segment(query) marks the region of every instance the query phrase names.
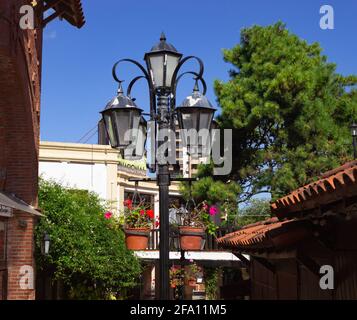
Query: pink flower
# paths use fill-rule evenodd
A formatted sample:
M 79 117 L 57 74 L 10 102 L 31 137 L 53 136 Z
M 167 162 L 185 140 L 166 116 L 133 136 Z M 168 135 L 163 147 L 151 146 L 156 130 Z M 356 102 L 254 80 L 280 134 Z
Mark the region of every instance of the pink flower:
M 109 219 L 112 217 L 112 213 L 108 211 L 108 213 L 107 211 L 104 215 L 104 218 L 108 220 Z
M 215 206 L 211 206 L 209 210 L 209 214 L 212 216 L 216 215 L 218 212 L 218 208 Z

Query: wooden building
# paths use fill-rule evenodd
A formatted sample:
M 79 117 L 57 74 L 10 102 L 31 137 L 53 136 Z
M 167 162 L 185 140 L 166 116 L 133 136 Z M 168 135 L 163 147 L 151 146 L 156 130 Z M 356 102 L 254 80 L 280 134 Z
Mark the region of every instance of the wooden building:
M 238 231 L 218 239 L 220 246 L 231 250 L 244 261 L 243 253 L 250 255 L 250 259 L 245 261 L 250 270 L 251 286 L 251 299 L 315 299 L 334 300 L 357 299 L 357 161 L 353 161 L 324 174 L 315 182 L 302 187 L 271 204 L 271 210 L 274 217 L 265 221 L 246 226 Z

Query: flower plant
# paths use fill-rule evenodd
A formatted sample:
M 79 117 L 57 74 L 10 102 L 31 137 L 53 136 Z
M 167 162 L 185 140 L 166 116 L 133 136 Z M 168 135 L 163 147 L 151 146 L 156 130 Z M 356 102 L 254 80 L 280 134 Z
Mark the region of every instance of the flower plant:
M 182 225 L 184 226 L 201 227 L 205 229 L 209 235 L 214 235 L 219 227 L 212 221 L 212 217 L 219 214 L 219 210 L 217 206 L 213 205 L 210 206 L 205 200 L 199 204 L 192 207 L 194 208 L 180 209 Z
M 188 269 L 187 278 L 190 279 L 196 279 L 202 271 L 201 267 L 198 266 L 197 263 L 192 260 L 190 260 L 190 263 L 192 264 L 189 264 Z
M 170 269 L 169 271 L 170 279 L 170 285 L 172 288 L 176 288 L 178 286 L 182 286 L 184 283 L 184 269 L 180 267 L 182 266 L 177 266 L 173 265 Z
M 152 228 L 154 219 L 154 211 L 147 205 L 145 205 L 144 201 L 140 202 L 138 205 L 134 205 L 131 199 L 126 199 L 124 202 L 124 223 L 125 227 L 130 228 Z

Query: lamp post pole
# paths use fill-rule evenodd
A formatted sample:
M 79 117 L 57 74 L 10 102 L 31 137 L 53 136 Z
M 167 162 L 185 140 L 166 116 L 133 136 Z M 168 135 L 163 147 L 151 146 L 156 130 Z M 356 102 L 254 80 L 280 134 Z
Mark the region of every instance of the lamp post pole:
M 109 140 L 112 147 L 122 150 L 125 158 L 129 152 L 128 160 L 137 160 L 142 157 L 146 139 L 140 137 L 140 132 L 146 132 L 142 126 L 144 116 L 150 116 L 150 120 L 155 122 L 155 130 L 168 132 L 174 128 L 177 120 L 181 130 L 210 130 L 215 110 L 205 95 L 207 87 L 203 77 L 204 68 L 203 63 L 200 59 L 194 56 L 188 56 L 182 59 L 182 55 L 170 44 L 166 43 L 166 36 L 162 34 L 159 42 L 151 50 L 145 54 L 146 68 L 136 61 L 131 59 L 122 59 L 114 64 L 112 72 L 114 80 L 119 83 L 118 95 L 112 99 L 101 113 Z M 159 299 L 168 300 L 170 296 L 169 274 L 169 188 L 171 179 L 167 154 L 169 150 L 165 150 L 164 145 L 167 141 L 150 141 L 155 145 L 156 163 L 148 165 L 149 170 L 157 175 L 157 184 L 159 188 L 160 231 L 159 288 Z M 148 85 L 150 97 L 150 114 L 144 114 L 131 97 L 131 91 L 134 84 L 141 79 L 145 79 Z M 128 62 L 133 64 L 141 70 L 142 75 L 131 79 L 125 96 L 122 86 L 123 80 L 117 78 L 116 69 L 120 62 Z M 193 93 L 177 108 L 176 103 L 176 89 L 179 81 L 185 75 L 194 75 L 195 85 Z M 177 75 L 182 66 L 189 60 L 196 60 L 199 65 L 199 72 L 187 71 Z M 135 142 L 135 157 L 131 153 L 132 149 L 131 144 Z M 203 93 L 199 93 L 198 82 L 202 83 Z M 153 136 L 157 137 L 157 131 Z
M 159 201 L 160 223 L 160 238 L 159 247 L 160 251 L 159 268 L 160 294 L 160 300 L 169 300 L 170 293 L 169 288 L 169 254 L 170 250 L 169 245 L 170 241 L 169 236 L 169 192 L 170 178 L 169 167 L 167 163 L 164 163 L 164 158 L 165 154 L 157 154 L 158 161 L 157 184 L 159 188 Z M 159 130 L 165 130 L 169 129 L 171 124 L 168 110 L 169 106 L 169 98 L 165 95 L 159 95 L 157 106 L 159 118 L 158 123 Z M 160 146 L 165 142 L 161 141 L 158 146 Z M 163 148 L 158 148 L 158 150 L 163 150 Z

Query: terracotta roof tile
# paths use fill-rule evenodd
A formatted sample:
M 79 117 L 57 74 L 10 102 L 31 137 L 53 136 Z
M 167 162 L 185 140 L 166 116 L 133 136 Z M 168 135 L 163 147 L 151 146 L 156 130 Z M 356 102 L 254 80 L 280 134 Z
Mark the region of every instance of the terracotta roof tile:
M 267 220 L 246 226 L 235 232 L 226 235 L 218 239 L 218 244 L 222 247 L 242 251 L 277 250 L 289 247 L 292 244 L 302 240 L 310 234 L 310 229 L 305 227 L 304 221 L 291 220 L 285 221 L 280 221 L 275 217 Z
M 271 206 L 271 210 L 280 218 L 284 216 L 284 212 L 291 211 L 295 211 L 302 210 L 307 203 L 310 202 L 310 207 L 314 205 L 313 201 L 325 195 L 332 194 L 336 191 L 346 188 L 352 185 L 357 185 L 357 161 L 351 161 L 335 169 L 329 171 L 321 175 L 320 179 L 316 181 L 295 190 L 286 196 L 283 197 L 274 202 Z M 329 201 L 325 197 L 324 202 Z
M 81 28 L 85 23 L 85 19 L 82 7 L 81 0 L 63 0 L 53 8 L 55 11 L 59 11 L 63 14 L 60 15 L 71 24 L 77 27 L 77 28 Z

